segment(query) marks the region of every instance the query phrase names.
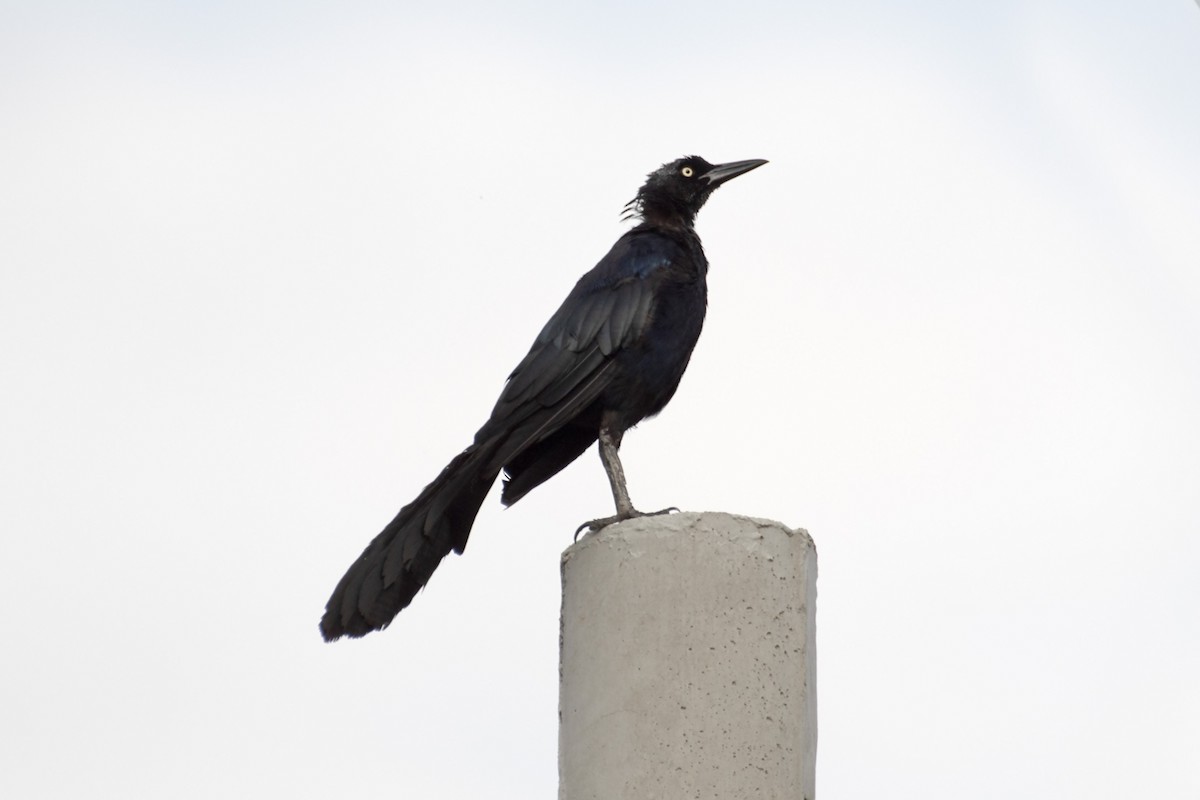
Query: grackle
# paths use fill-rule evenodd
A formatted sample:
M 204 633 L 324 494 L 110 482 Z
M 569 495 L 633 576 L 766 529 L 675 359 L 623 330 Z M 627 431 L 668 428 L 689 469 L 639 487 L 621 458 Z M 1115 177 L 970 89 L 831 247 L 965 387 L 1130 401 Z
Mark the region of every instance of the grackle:
M 672 162 L 652 172 L 626 209 L 628 217 L 641 218 L 577 284 L 535 339 L 529 352 L 511 374 L 491 414 L 468 447 L 376 536 L 343 576 L 327 604 L 319 629 L 326 640 L 361 636 L 387 626 L 427 582 L 449 551 L 463 552 L 482 501 L 502 470 L 505 474 L 501 500 L 507 507 L 563 469 L 596 441 L 613 493 L 617 514 L 582 525 L 595 531 L 613 522 L 643 515 L 630 501 L 618 452 L 625 430 L 662 410 L 675 392 L 701 331 L 707 306 L 707 261 L 694 228 L 695 216 L 717 186 L 768 162 L 755 159 L 714 165 L 692 155 Z

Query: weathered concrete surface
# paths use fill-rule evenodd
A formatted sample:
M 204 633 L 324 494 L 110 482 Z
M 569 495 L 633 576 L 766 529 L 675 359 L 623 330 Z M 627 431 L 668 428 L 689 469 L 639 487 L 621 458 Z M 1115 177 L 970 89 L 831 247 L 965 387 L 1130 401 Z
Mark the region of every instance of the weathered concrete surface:
M 559 800 L 814 800 L 817 727 L 815 656 L 816 551 L 809 534 L 770 521 L 720 513 L 681 513 L 626 521 L 583 538 L 564 552 L 560 669 Z

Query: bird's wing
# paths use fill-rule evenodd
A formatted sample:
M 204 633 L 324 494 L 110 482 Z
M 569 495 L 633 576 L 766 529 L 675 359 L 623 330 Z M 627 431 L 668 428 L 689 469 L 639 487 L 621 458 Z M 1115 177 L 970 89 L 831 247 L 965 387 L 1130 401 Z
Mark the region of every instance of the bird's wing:
M 620 239 L 594 269 L 585 274 L 538 335 L 529 352 L 511 374 L 486 427 L 499 425 L 512 432 L 532 417 L 540 417 L 535 428 L 527 432 L 535 438 L 558 427 L 596 399 L 612 378 L 612 356 L 640 339 L 654 313 L 655 293 L 662 274 L 677 256 L 680 246 L 664 237 L 631 232 Z M 552 414 L 537 413 L 552 410 Z

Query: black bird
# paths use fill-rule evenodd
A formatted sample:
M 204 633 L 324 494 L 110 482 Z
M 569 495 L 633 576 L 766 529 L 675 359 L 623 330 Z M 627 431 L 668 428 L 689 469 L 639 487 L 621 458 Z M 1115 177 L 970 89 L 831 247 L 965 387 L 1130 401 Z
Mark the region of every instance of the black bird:
M 582 525 L 596 530 L 612 522 L 642 515 L 630 501 L 618 452 L 625 430 L 662 410 L 675 392 L 701 331 L 707 305 L 707 260 L 693 226 L 695 216 L 717 186 L 768 162 L 755 159 L 715 165 L 692 155 L 672 162 L 651 173 L 627 208 L 627 217 L 640 217 L 642 222 L 621 237 L 599 263 L 580 279 L 511 375 L 490 417 L 473 440 L 415 500 L 401 510 L 351 566 L 332 593 L 319 627 L 327 642 L 345 636 L 358 637 L 387 626 L 425 584 L 450 550 L 462 554 L 481 503 L 502 469 L 505 474 L 501 501 L 508 506 L 576 460 L 596 439 L 616 503 L 616 515 Z

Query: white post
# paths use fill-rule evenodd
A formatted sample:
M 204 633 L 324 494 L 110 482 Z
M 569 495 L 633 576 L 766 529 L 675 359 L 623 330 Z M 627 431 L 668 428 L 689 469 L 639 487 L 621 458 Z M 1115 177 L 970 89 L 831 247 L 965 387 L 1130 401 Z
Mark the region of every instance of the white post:
M 815 548 L 808 534 L 770 521 L 719 513 L 679 513 L 629 520 L 578 540 L 562 556 L 563 600 L 561 626 L 559 771 L 561 800 L 814 800 L 816 739 L 815 612 L 817 562 Z

